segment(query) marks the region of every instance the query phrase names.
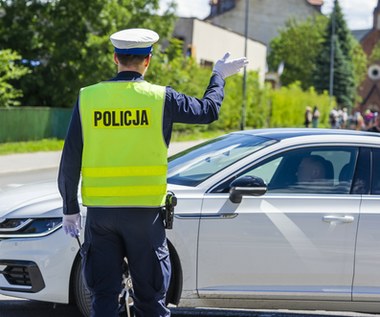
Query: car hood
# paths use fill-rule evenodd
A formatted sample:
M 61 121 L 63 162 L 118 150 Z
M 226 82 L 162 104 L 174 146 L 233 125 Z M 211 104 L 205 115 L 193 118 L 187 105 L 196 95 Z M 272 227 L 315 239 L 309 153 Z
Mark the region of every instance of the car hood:
M 0 220 L 5 218 L 54 217 L 62 217 L 62 200 L 59 194 L 56 182 L 52 182 L 36 183 L 26 185 L 4 191 L 0 195 Z
M 36 183 L 21 186 L 17 188 L 9 189 L 0 193 L 0 221 L 9 218 L 34 218 L 57 217 L 62 217 L 62 199 L 60 195 L 55 181 L 50 182 Z M 197 188 L 168 184 L 168 190 L 174 191 L 178 197 L 184 194 L 198 192 Z

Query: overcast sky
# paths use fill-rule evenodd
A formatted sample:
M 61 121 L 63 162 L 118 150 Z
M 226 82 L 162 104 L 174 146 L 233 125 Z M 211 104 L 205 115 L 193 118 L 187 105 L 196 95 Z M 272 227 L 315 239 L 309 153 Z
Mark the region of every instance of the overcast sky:
M 372 27 L 373 19 L 373 11 L 377 4 L 377 0 L 338 0 L 341 6 L 347 22 L 350 29 L 366 29 Z M 209 0 L 175 0 L 178 4 L 177 14 L 182 17 L 197 17 L 201 19 L 205 18 L 209 13 Z M 326 14 L 331 12 L 332 6 L 334 0 L 324 0 L 325 3 L 322 8 L 322 12 Z M 160 0 L 163 8 L 165 5 L 169 0 Z

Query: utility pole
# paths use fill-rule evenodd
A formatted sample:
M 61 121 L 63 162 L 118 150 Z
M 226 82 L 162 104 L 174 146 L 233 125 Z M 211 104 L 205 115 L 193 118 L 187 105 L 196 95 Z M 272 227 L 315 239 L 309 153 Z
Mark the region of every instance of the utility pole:
M 329 86 L 330 106 L 331 106 L 334 93 L 333 89 L 334 81 L 334 67 L 335 47 L 335 3 L 333 8 L 332 15 L 332 28 L 331 41 L 330 60 L 330 73 Z
M 245 129 L 246 119 L 246 104 L 247 94 L 246 90 L 247 74 L 246 65 L 244 68 L 243 78 L 243 82 L 242 93 L 243 94 L 242 99 L 242 109 L 240 126 L 240 130 L 244 130 Z M 246 10 L 245 15 L 245 39 L 244 56 L 247 57 L 248 34 L 248 27 L 249 7 L 249 0 L 246 0 L 245 7 Z

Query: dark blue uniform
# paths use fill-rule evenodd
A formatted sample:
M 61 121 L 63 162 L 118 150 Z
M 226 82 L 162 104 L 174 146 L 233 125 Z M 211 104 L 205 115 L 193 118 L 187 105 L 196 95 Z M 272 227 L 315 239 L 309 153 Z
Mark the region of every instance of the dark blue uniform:
M 170 316 L 170 312 L 165 306 L 165 295 L 169 285 L 171 270 L 165 232 L 158 208 L 112 208 L 88 207 L 85 231 L 85 242 L 83 247 L 85 280 L 92 294 L 92 317 L 110 317 L 117 316 L 118 298 L 121 288 L 122 265 L 124 257 L 128 259 L 134 290 L 134 300 L 137 317 L 157 317 Z M 169 147 L 173 123 L 208 124 L 218 119 L 218 115 L 224 95 L 224 79 L 215 73 L 211 78 L 208 86 L 202 99 L 193 98 L 177 92 L 170 87 L 166 87 L 166 92 L 163 119 L 163 137 Z M 77 197 L 77 193 L 80 176 L 83 144 L 81 124 L 78 103 L 74 109 L 63 149 L 58 179 L 59 189 L 63 199 L 63 214 L 74 214 L 80 211 Z M 119 74 L 110 81 L 137 81 L 144 80 L 140 73 L 126 71 Z

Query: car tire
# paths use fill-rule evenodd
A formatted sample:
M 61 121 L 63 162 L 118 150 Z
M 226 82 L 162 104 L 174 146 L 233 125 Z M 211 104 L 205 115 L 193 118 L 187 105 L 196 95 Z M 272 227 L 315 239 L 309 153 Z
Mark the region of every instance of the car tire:
M 91 305 L 91 300 L 89 291 L 85 285 L 83 276 L 82 271 L 82 262 L 79 257 L 75 262 L 73 266 L 73 280 L 72 287 L 73 299 L 80 312 L 86 317 L 90 317 Z M 128 267 L 125 262 L 125 269 L 128 273 Z M 121 313 L 120 316 L 127 316 L 127 313 Z M 133 310 L 133 307 L 130 306 L 130 309 Z
M 73 270 L 73 294 L 75 302 L 80 312 L 86 317 L 90 316 L 91 303 L 90 292 L 86 287 L 84 281 L 82 271 L 82 261 L 78 258 L 74 265 Z
M 72 281 L 72 290 L 73 298 L 80 312 L 86 317 L 90 317 L 91 303 L 90 292 L 86 287 L 84 281 L 82 271 L 82 262 L 80 257 L 78 257 L 75 262 L 73 266 Z M 172 269 L 172 274 L 170 283 L 166 299 L 166 304 L 172 303 L 177 305 L 179 301 L 182 288 L 182 271 L 176 268 L 180 268 L 178 255 L 175 251 L 173 246 L 169 242 L 170 258 Z M 128 266 L 125 262 L 125 270 L 128 274 Z M 130 306 L 130 309 L 133 310 L 133 306 Z

